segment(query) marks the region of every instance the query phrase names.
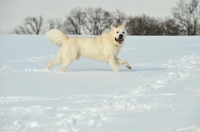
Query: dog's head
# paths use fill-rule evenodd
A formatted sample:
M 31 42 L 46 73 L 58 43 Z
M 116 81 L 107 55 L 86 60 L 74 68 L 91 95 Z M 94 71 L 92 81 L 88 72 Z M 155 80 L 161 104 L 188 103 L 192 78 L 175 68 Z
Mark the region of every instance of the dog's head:
M 115 45 L 117 44 L 118 45 L 122 45 L 127 35 L 127 33 L 123 24 L 119 24 L 118 27 L 114 27 L 112 23 L 111 28 L 111 29 L 109 33 L 111 37 L 111 38 Z

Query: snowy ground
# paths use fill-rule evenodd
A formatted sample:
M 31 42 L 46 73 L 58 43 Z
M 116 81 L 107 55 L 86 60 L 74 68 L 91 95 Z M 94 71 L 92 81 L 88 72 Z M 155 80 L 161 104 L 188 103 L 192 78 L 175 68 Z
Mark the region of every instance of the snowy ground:
M 59 66 L 55 66 L 49 71 L 45 71 L 44 68 L 48 62 L 54 58 L 58 48 L 50 43 L 44 36 L 8 35 L 0 35 L 0 132 L 42 132 L 96 132 L 100 131 L 105 132 L 184 132 L 200 132 L 200 37 L 128 37 L 123 48 L 118 57 L 128 61 L 134 69 L 130 70 L 120 66 L 120 72 L 116 73 L 112 72 L 110 66 L 106 63 L 83 58 L 79 61 L 75 61 L 67 69 L 65 73 L 58 73 Z

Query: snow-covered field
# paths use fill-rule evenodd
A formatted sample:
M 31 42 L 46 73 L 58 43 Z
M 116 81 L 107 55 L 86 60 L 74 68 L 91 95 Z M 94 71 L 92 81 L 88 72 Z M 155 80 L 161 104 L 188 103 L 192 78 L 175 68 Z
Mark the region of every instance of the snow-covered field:
M 43 36 L 9 35 L 0 35 L 0 132 L 42 132 L 96 132 L 100 131 L 105 132 L 200 132 L 200 37 L 128 37 L 123 48 L 118 57 L 127 60 L 133 69 L 129 70 L 124 67 L 120 67 L 120 72 L 116 73 L 111 71 L 110 66 L 106 63 L 92 60 L 82 57 L 80 61 L 74 61 L 67 69 L 65 73 L 58 73 L 59 66 L 55 66 L 49 71 L 45 71 L 44 68 L 48 62 L 54 58 L 57 52 L 59 47 L 53 45 Z

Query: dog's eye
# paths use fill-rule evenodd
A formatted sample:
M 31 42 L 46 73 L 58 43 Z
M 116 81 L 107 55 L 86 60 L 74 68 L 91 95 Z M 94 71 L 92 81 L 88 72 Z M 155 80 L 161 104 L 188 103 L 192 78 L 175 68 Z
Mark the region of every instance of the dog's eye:
M 124 34 L 126 32 L 121 32 Z
M 115 33 L 120 33 L 118 31 Z

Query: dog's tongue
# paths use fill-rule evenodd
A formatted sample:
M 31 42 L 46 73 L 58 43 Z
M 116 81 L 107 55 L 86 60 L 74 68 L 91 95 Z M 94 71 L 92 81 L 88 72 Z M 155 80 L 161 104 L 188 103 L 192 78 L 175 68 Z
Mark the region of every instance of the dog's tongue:
M 120 38 L 119 37 L 118 41 L 121 42 L 124 40 Z

